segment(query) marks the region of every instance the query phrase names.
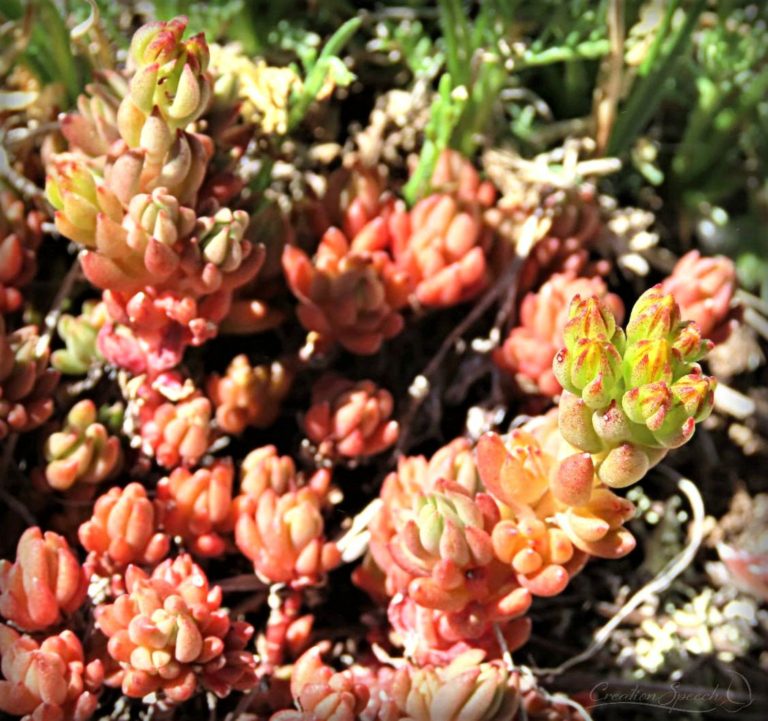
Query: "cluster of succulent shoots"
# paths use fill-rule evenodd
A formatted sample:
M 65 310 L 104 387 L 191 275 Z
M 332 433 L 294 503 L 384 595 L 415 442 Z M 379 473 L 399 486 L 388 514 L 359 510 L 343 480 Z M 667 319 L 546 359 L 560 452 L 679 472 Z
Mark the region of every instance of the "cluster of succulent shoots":
M 593 191 L 585 185 L 576 192 L 541 190 L 539 207 L 514 204 L 456 150 L 440 153 L 427 192 L 409 208 L 382 173 L 355 162 L 328 177 L 326 197 L 307 199 L 310 239 L 272 207 L 250 218 L 258 204 L 233 168 L 252 138 L 289 133 L 292 99 L 304 86 L 295 71 L 246 58 L 232 45 L 209 50 L 202 34 L 185 39 L 186 19 L 146 24 L 132 37 L 125 69 L 100 71 L 45 145 L 46 193 L 58 233 L 77 245 L 87 299 L 46 318 L 46 329 L 24 324 L 22 311 L 43 237 L 44 213 L 0 192 L 0 441 L 37 429 L 40 462 L 29 468 L 36 492 L 78 511 L 22 533 L 14 560 L 0 561 L 0 710 L 33 721 L 85 721 L 96 713 L 104 688 L 118 689 L 136 704 L 177 705 L 242 693 L 239 709 L 273 721 L 571 719 L 573 707 L 546 693 L 505 661 L 530 635 L 529 609 L 537 596 L 559 595 L 590 558 L 615 559 L 630 552 L 636 542 L 625 526 L 635 509 L 616 491 L 638 481 L 671 450 L 685 443 L 713 407 L 714 382 L 697 364 L 709 348 L 704 332 L 722 341 L 733 319 L 734 270 L 726 259 L 685 255 L 671 277 L 639 298 L 623 331 L 624 305 L 604 281 L 605 262 L 590 258 L 603 219 Z M 518 276 L 519 322 L 483 363 L 515 381 L 517 388 L 560 404 L 506 433 L 456 438 L 429 457 L 408 456 L 407 393 L 380 385 L 388 344 L 414 318 L 475 301 L 510 269 L 515 252 L 526 257 Z M 386 610 L 386 626 L 370 635 L 404 657 L 387 664 L 364 652 L 341 670 L 333 668 L 315 616 L 331 576 L 362 554 L 351 579 Z M 391 466 L 370 510 L 350 521 L 342 514 L 346 475 Z M 205 356 L 225 331 L 249 339 L 222 360 Z M 380 480 L 373 471 L 348 497 L 357 500 Z M 245 601 L 228 593 L 255 592 Z
M 99 350 L 109 361 L 132 372 L 153 374 L 178 365 L 186 346 L 199 344 L 216 334 L 216 324 L 226 316 L 234 290 L 254 277 L 262 261 L 261 247 L 244 238 L 249 216 L 244 210 L 220 207 L 216 198 L 201 195 L 203 183 L 211 180 L 214 143 L 211 137 L 186 129 L 207 110 L 212 91 L 212 78 L 208 72 L 209 50 L 201 34 L 184 40 L 186 20 L 178 18 L 166 23 L 150 23 L 137 32 L 131 42 L 127 72 L 105 71 L 79 100 L 77 110 L 61 119 L 61 131 L 68 144 L 67 151 L 53 155 L 47 168 L 46 194 L 54 208 L 57 230 L 82 247 L 80 261 L 85 278 L 102 291 L 109 319 L 99 333 Z
M 7 333 L 4 317 L 0 313 L 0 440 L 5 439 L 9 434 L 34 430 L 48 420 L 53 412 L 53 392 L 58 382 L 59 373 L 48 365 L 50 354 L 47 347 L 41 347 L 39 331 L 36 326 L 28 325 Z
M 610 310 L 595 297 L 574 299 L 564 332 L 565 346 L 555 357 L 553 369 L 564 390 L 560 402 L 559 426 L 564 439 L 589 456 L 599 479 L 609 487 L 622 488 L 638 481 L 673 448 L 679 447 L 690 439 L 697 423 L 709 416 L 714 403 L 715 380 L 705 375 L 698 362 L 711 347 L 694 322 L 682 322 L 679 308 L 672 295 L 664 293 L 661 286 L 655 286 L 643 294 L 634 307 L 625 332 L 618 326 Z
M 563 387 L 558 408 L 503 435 L 486 433 L 474 449 L 457 439 L 430 458 L 405 458 L 381 486 L 381 508 L 370 524 L 369 556 L 356 575 L 357 583 L 379 599 L 389 599 L 389 620 L 409 656 L 425 663 L 444 662 L 472 646 L 497 649 L 494 626 L 498 625 L 511 650 L 525 642 L 529 628 L 524 616 L 534 597 L 558 595 L 590 557 L 615 559 L 632 551 L 636 541 L 623 524 L 634 515 L 634 505 L 614 492 L 639 481 L 667 452 L 691 439 L 695 425 L 711 413 L 715 383 L 696 363 L 709 347 L 693 322 L 683 322 L 674 299 L 655 286 L 636 302 L 624 333 L 607 304 L 597 296 L 572 298 L 564 330 L 565 346 L 554 355 L 554 374 Z
M 281 259 L 288 285 L 298 300 L 297 316 L 302 325 L 320 341 L 336 342 L 353 353 L 365 355 L 377 353 L 385 342 L 400 333 L 404 326 L 403 310 L 409 305 L 426 309 L 446 308 L 474 299 L 487 287 L 491 277 L 489 264 L 494 245 L 494 231 L 484 217 L 495 201 L 496 191 L 463 156 L 454 151 L 445 151 L 438 159 L 431 183 L 433 191 L 408 210 L 402 201 L 383 191 L 376 175 L 353 168 L 344 190 L 333 194 L 334 212 L 318 214 L 328 226 L 312 256 L 294 245 L 286 245 Z
M 397 667 L 383 666 L 375 669 L 352 667 L 343 671 L 336 671 L 324 663 L 322 656 L 328 649 L 325 643 L 310 649 L 297 661 L 291 681 L 291 691 L 301 711 L 285 710 L 274 715 L 271 721 L 302 721 L 308 718 L 330 718 L 344 720 L 385 721 L 389 719 L 417 719 L 427 721 L 470 719 L 474 721 L 498 721 L 522 718 L 567 721 L 579 718 L 578 712 L 561 699 L 543 694 L 528 681 L 507 669 L 501 661 L 484 661 L 484 652 L 477 650 L 466 651 L 444 666 L 426 665 L 422 667 L 404 664 Z

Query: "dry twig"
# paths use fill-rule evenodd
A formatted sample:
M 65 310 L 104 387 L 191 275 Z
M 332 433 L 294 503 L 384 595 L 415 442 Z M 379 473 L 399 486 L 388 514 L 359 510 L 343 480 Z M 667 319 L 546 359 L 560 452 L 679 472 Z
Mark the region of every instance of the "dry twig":
M 652 597 L 666 590 L 677 577 L 689 566 L 699 549 L 703 540 L 705 512 L 702 497 L 695 484 L 672 469 L 661 465 L 658 469 L 677 481 L 678 487 L 688 500 L 692 510 L 693 516 L 689 532 L 689 541 L 683 550 L 667 564 L 665 568 L 653 579 L 634 594 L 604 626 L 597 631 L 591 644 L 582 652 L 554 668 L 538 668 L 534 669 L 537 674 L 548 675 L 557 675 L 593 657 L 606 643 L 615 629 L 633 612 Z
M 431 391 L 431 379 L 440 367 L 448 354 L 468 329 L 506 292 L 517 286 L 517 279 L 524 260 L 522 256 L 516 256 L 498 279 L 472 308 L 462 321 L 444 340 L 437 352 L 421 373 L 413 381 L 409 389 L 411 399 L 408 407 L 399 422 L 401 433 L 395 449 L 395 457 L 406 450 L 410 427 L 420 407 Z

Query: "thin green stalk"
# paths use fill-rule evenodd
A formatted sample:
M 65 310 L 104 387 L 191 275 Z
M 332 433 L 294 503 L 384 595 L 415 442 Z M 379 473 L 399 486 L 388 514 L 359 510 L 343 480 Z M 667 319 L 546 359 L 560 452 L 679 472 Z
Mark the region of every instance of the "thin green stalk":
M 52 60 L 54 71 L 65 85 L 70 101 L 74 103 L 82 88 L 74 57 L 71 49 L 69 32 L 57 8 L 51 0 L 41 0 L 41 6 L 42 12 L 34 31 L 36 44 L 42 52 L 50 52 Z
M 455 98 L 452 94 L 453 82 L 449 73 L 445 73 L 440 80 L 438 90 L 438 98 L 433 104 L 430 119 L 425 130 L 425 138 L 417 166 L 408 182 L 403 189 L 403 195 L 409 205 L 415 203 L 427 189 L 439 154 L 447 147 L 452 134 L 467 103 L 467 99 Z
M 516 71 L 558 63 L 601 58 L 610 52 L 611 47 L 609 39 L 583 41 L 574 47 L 560 46 L 552 47 L 537 53 L 531 53 L 514 62 Z
M 334 57 L 338 56 L 359 28 L 362 22 L 361 18 L 352 18 L 343 24 L 326 43 L 317 59 L 308 70 L 307 76 L 301 93 L 290 110 L 288 126 L 290 130 L 300 123 L 308 109 L 319 93 L 326 80 L 330 60 Z
M 646 56 L 638 69 L 638 76 L 645 77 L 654 66 L 670 28 L 673 17 L 680 3 L 680 0 L 670 0 L 667 9 L 660 25 L 657 31 L 653 42 Z
M 467 49 L 466 44 L 467 40 L 465 20 L 461 11 L 460 0 L 440 0 L 439 4 L 440 10 L 440 23 L 446 46 L 446 63 L 448 71 L 453 78 L 456 85 L 466 84 L 467 79 L 466 75 L 468 68 Z
M 477 146 L 477 138 L 484 135 L 494 111 L 494 104 L 507 78 L 506 72 L 497 57 L 482 58 L 477 77 L 472 84 L 470 97 L 465 110 L 453 133 L 453 137 L 458 141 L 451 144 L 467 156 L 472 156 Z
M 686 47 L 698 19 L 706 4 L 706 0 L 696 0 L 685 21 L 670 42 L 669 49 L 650 74 L 640 79 L 623 111 L 619 115 L 608 145 L 607 151 L 608 155 L 620 155 L 627 151 L 630 145 L 645 126 L 656 111 L 664 95 L 664 87 L 670 75 L 675 62 Z
M 700 101 L 690 119 L 680 146 L 671 166 L 678 185 L 691 185 L 702 180 L 701 176 L 710 171 L 735 143 L 734 133 L 747 116 L 768 92 L 768 68 L 764 68 L 753 80 L 746 91 L 735 89 L 729 94 L 719 93 L 716 87 L 712 87 L 713 104 L 701 99 L 702 88 L 700 86 Z M 718 121 L 724 113 L 729 113 L 730 117 L 726 127 L 719 125 Z

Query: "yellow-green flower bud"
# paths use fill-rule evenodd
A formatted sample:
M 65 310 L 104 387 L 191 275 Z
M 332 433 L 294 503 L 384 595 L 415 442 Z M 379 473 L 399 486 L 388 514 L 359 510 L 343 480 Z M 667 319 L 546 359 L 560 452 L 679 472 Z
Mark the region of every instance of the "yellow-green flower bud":
M 628 345 L 641 340 L 647 340 L 670 339 L 680 322 L 680 311 L 672 295 L 663 293 L 660 285 L 656 285 L 645 292 L 634 305 L 627 326 L 626 332 Z
M 642 294 L 632 311 L 625 336 L 609 317 L 610 312 L 595 299 L 574 298 L 564 336 L 565 346 L 554 358 L 553 372 L 565 390 L 560 401 L 559 425 L 562 436 L 573 446 L 592 454 L 599 480 L 612 487 L 622 487 L 638 481 L 669 450 L 691 439 L 696 423 L 708 417 L 713 405 L 715 380 L 703 375 L 696 362 L 712 345 L 702 337 L 696 324 L 680 322 L 680 310 L 672 297 L 657 286 Z

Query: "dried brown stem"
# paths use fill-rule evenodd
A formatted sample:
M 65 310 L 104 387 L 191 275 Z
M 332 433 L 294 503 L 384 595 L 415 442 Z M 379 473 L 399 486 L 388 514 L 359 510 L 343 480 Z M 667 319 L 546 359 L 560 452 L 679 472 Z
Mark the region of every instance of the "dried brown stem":
M 665 591 L 672 583 L 692 562 L 701 545 L 704 535 L 705 510 L 701 495 L 695 484 L 672 469 L 665 466 L 659 466 L 659 470 L 677 481 L 678 487 L 688 500 L 692 510 L 693 516 L 689 531 L 689 540 L 684 549 L 668 563 L 656 577 L 636 592 L 603 627 L 598 630 L 591 643 L 585 650 L 555 668 L 537 668 L 533 670 L 538 674 L 549 675 L 557 675 L 593 657 L 607 642 L 616 628 L 639 607 L 653 596 Z
M 465 317 L 445 339 L 436 353 L 424 369 L 413 381 L 409 390 L 411 398 L 409 405 L 399 422 L 401 432 L 395 451 L 396 456 L 406 451 L 411 425 L 420 407 L 431 391 L 431 379 L 440 367 L 448 354 L 464 334 L 505 292 L 516 287 L 519 273 L 524 261 L 524 257 L 516 256 L 497 280 L 471 309 Z
M 621 93 L 623 81 L 625 31 L 624 22 L 624 0 L 610 0 L 607 16 L 611 51 L 604 61 L 604 79 L 597 87 L 595 91 L 594 113 L 595 121 L 596 154 L 602 157 L 608 144 L 615 123 L 617 107 Z

